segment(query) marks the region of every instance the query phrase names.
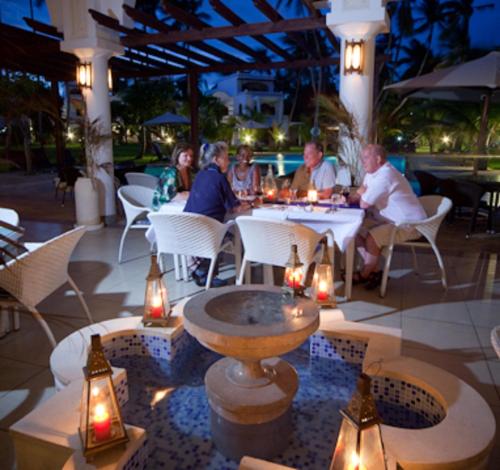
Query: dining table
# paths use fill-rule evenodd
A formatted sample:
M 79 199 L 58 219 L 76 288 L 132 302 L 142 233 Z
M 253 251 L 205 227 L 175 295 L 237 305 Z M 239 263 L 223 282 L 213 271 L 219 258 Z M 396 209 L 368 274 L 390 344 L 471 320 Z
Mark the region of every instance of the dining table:
M 364 220 L 364 210 L 357 207 L 350 207 L 342 204 L 334 206 L 328 201 L 320 201 L 313 205 L 301 202 L 281 203 L 267 203 L 251 208 L 247 211 L 232 214 L 228 214 L 228 219 L 234 219 L 242 215 L 250 215 L 262 218 L 278 220 L 286 220 L 302 224 L 320 233 L 324 232 L 329 229 L 333 232 L 335 245 L 344 257 L 345 274 L 344 293 L 346 300 L 350 300 L 352 296 L 352 280 L 354 268 L 355 248 L 355 238 Z M 163 213 L 182 212 L 187 201 L 188 193 L 180 193 L 171 201 L 161 206 L 158 212 Z M 234 242 L 237 248 L 236 252 L 241 254 L 241 238 L 239 232 L 235 229 Z M 154 233 L 151 226 L 146 233 L 146 237 L 150 242 L 154 242 Z M 235 267 L 238 274 L 241 265 L 241 256 L 236 255 Z

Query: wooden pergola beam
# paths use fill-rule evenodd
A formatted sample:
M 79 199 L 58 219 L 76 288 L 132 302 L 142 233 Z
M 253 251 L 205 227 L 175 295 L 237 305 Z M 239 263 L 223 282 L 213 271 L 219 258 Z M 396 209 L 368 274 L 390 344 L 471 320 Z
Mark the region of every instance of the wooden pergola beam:
M 219 0 L 210 0 L 210 4 L 215 11 L 221 16 L 235 26 L 238 26 L 246 23 L 245 21 Z M 253 35 L 252 38 L 260 43 L 265 47 L 271 50 L 278 55 L 288 60 L 293 60 L 293 57 L 286 52 L 286 51 L 270 40 L 266 37 L 261 35 Z
M 325 18 L 307 18 L 284 20 L 277 22 L 262 22 L 250 24 L 244 24 L 239 26 L 209 27 L 198 30 L 178 31 L 170 32 L 167 34 L 160 33 L 156 34 L 140 34 L 123 38 L 122 43 L 127 46 L 132 47 L 148 44 L 155 44 L 159 45 L 180 42 L 193 42 L 206 39 L 223 39 L 238 36 L 250 36 L 258 34 L 270 34 L 284 32 L 295 32 L 323 28 L 325 25 Z
M 22 17 L 26 24 L 35 30 L 40 32 L 55 37 L 53 38 L 63 39 L 63 34 L 58 31 L 57 28 L 51 25 L 44 23 L 38 21 L 27 17 Z
M 329 28 L 325 27 L 324 29 L 326 36 L 336 52 L 340 52 L 340 45 L 338 40 Z M 317 17 L 321 17 L 321 14 L 315 6 L 313 0 L 302 0 L 302 1 L 312 16 Z
M 147 14 L 127 5 L 122 5 L 123 9 L 129 17 L 143 25 L 164 33 L 169 33 L 174 30 L 160 21 L 153 15 Z M 243 63 L 243 61 L 227 53 L 205 43 L 199 41 L 192 44 L 192 45 L 201 51 L 208 53 L 215 57 L 234 63 Z M 186 50 L 188 49 L 177 46 L 174 46 L 180 50 L 175 50 L 173 45 L 169 45 L 169 48 L 177 52 L 181 53 L 181 50 Z M 193 51 L 189 51 L 193 55 L 199 55 L 201 59 L 203 56 L 198 54 Z
M 168 2 L 163 2 L 163 9 L 176 19 L 199 31 L 205 31 L 208 29 L 215 29 L 205 22 L 191 15 L 180 8 L 173 5 Z M 221 38 L 212 38 L 215 39 L 219 39 L 227 45 L 256 59 L 264 62 L 268 61 L 267 57 L 262 53 L 255 50 L 233 37 L 235 35 L 228 35 Z M 209 37 L 203 36 L 199 39 L 210 39 Z

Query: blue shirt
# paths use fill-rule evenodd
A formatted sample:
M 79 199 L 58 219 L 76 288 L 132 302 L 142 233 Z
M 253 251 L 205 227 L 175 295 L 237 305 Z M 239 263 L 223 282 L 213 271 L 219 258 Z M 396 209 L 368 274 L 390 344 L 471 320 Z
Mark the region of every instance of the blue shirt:
M 239 201 L 234 194 L 227 179 L 216 164 L 210 164 L 207 168 L 199 172 L 194 182 L 187 202 L 183 211 L 205 215 L 213 218 L 223 223 L 227 211 L 239 205 Z

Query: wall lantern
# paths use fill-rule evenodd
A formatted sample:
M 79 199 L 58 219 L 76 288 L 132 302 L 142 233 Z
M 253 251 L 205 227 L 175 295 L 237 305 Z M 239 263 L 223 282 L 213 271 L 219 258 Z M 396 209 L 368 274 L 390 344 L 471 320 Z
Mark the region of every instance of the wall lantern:
M 87 365 L 83 368 L 85 377 L 81 405 L 80 434 L 82 442 L 84 455 L 88 462 L 97 453 L 114 446 L 126 443 L 128 438 L 123 422 L 112 379 L 112 369 L 104 354 L 101 342 L 100 335 L 91 335 L 91 348 L 88 356 Z
M 371 378 L 362 372 L 358 380 L 356 389 L 346 409 L 340 411 L 343 418 L 330 470 L 368 470 L 372 469 L 387 470 L 387 466 L 380 428 L 381 419 L 378 414 L 373 396 L 370 391 Z
M 344 60 L 344 74 L 348 74 L 355 73 L 362 74 L 363 70 L 363 66 L 364 42 L 361 40 L 357 41 L 346 41 L 345 47 Z
M 143 324 L 146 326 L 166 326 L 171 312 L 168 296 L 168 292 L 166 286 L 163 281 L 163 273 L 161 273 L 157 263 L 157 255 L 151 255 L 151 265 L 149 273 L 146 279 L 145 301 L 143 319 Z
M 113 90 L 113 79 L 112 72 L 111 68 L 108 68 L 107 78 L 108 82 L 108 89 L 111 93 Z
M 316 266 L 311 287 L 311 298 L 317 305 L 324 306 L 335 307 L 336 303 L 334 277 L 334 273 L 331 261 L 328 255 L 328 248 L 327 239 L 321 240 L 322 252 L 321 261 Z
M 303 265 L 299 257 L 297 244 L 292 244 L 289 258 L 285 266 L 285 272 L 283 288 L 285 293 L 294 297 L 303 296 L 304 294 L 303 279 L 304 281 Z
M 91 63 L 78 63 L 76 69 L 76 81 L 78 86 L 82 88 L 92 88 L 92 68 Z

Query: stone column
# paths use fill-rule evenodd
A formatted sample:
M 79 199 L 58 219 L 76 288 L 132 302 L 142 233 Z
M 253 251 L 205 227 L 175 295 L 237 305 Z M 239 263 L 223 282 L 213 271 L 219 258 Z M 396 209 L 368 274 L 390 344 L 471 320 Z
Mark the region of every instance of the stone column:
M 326 15 L 326 23 L 333 33 L 341 39 L 340 72 L 340 83 L 339 94 L 340 100 L 353 117 L 357 125 L 354 130 L 358 137 L 354 139 L 349 138 L 347 128 L 341 126 L 339 138 L 339 153 L 348 164 L 358 183 L 361 176 L 361 170 L 359 162 L 359 154 L 362 146 L 369 141 L 371 134 L 373 103 L 373 95 L 375 51 L 375 39 L 378 34 L 389 31 L 389 20 L 385 8 L 385 0 L 331 0 L 331 12 Z M 356 72 L 345 74 L 345 50 L 347 41 L 363 41 L 362 52 L 363 57 L 362 61 L 363 65 L 361 73 Z

